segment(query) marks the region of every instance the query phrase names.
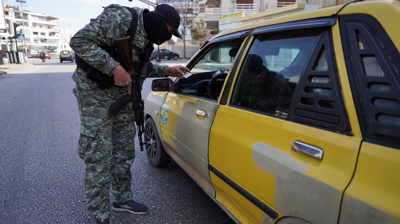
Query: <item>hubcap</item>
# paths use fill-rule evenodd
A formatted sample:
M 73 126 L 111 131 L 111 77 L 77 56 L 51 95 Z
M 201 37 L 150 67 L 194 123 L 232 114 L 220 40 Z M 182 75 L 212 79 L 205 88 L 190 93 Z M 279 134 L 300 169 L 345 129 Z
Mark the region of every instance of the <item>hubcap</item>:
M 156 142 L 154 132 L 150 129 L 152 128 L 147 128 L 146 131 L 146 141 L 147 145 L 146 149 L 147 153 L 150 158 L 155 158 L 156 154 Z

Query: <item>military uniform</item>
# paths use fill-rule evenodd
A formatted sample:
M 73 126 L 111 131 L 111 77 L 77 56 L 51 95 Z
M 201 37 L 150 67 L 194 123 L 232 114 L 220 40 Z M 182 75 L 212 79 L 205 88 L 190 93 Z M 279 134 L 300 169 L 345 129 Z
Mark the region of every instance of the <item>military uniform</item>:
M 133 198 L 131 183 L 132 179 L 130 169 L 135 156 L 134 138 L 136 131 L 134 121 L 134 114 L 131 103 L 127 105 L 114 117 L 108 117 L 108 110 L 110 105 L 127 93 L 127 88 L 113 86 L 106 89 L 99 88 L 96 82 L 89 80 L 84 70 L 78 67 L 71 78 L 77 83 L 73 91 L 77 99 L 81 120 L 80 137 L 78 145 L 78 152 L 80 157 L 85 163 L 85 187 L 88 209 L 97 221 L 110 217 L 110 208 L 109 189 L 111 184 L 114 202 L 122 203 Z M 125 36 L 132 20 L 131 13 L 125 7 L 114 4 L 104 8 L 102 13 L 74 35 L 70 42 L 71 48 L 86 62 L 103 73 L 112 76 L 114 68 L 119 64 L 99 46 L 113 46 L 114 38 Z M 143 22 L 143 13 L 145 9 L 135 8 L 138 15 L 138 21 L 135 38 L 132 43 L 140 48 L 144 48 L 148 42 Z M 154 65 L 154 71 L 147 76 L 154 77 L 164 76 L 166 67 Z M 139 62 L 139 53 L 132 49 L 133 62 Z

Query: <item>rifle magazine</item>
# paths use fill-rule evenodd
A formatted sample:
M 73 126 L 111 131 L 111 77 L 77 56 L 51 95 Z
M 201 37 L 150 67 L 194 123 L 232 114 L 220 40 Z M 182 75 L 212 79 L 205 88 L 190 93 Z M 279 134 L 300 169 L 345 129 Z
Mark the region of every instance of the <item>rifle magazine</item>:
M 110 106 L 108 111 L 108 115 L 110 116 L 114 116 L 118 115 L 119 111 L 127 104 L 131 102 L 132 102 L 132 96 L 130 95 L 125 95 L 119 99 L 111 105 Z

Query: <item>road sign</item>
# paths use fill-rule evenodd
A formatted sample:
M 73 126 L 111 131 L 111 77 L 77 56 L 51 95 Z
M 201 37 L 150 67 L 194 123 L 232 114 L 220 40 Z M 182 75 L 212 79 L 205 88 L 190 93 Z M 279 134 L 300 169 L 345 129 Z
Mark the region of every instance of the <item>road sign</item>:
M 18 40 L 25 40 L 25 34 L 18 34 Z

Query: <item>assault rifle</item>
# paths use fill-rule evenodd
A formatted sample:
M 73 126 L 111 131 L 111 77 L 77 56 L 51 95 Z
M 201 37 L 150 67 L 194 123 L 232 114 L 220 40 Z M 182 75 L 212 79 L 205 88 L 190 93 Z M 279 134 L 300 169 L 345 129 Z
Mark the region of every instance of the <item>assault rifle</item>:
M 130 74 L 132 79 L 131 86 L 131 95 L 126 95 L 117 100 L 116 102 L 111 105 L 108 112 L 109 116 L 116 116 L 121 108 L 125 106 L 127 103 L 132 102 L 135 115 L 135 122 L 137 127 L 139 143 L 142 152 L 144 143 L 142 141 L 142 135 L 144 131 L 144 114 L 143 112 L 144 108 L 144 104 L 142 100 L 141 93 L 140 74 L 136 73 L 132 63 L 132 49 L 130 36 L 125 36 L 127 37 L 114 38 L 114 43 L 116 48 L 119 55 L 120 61 L 121 66 Z

